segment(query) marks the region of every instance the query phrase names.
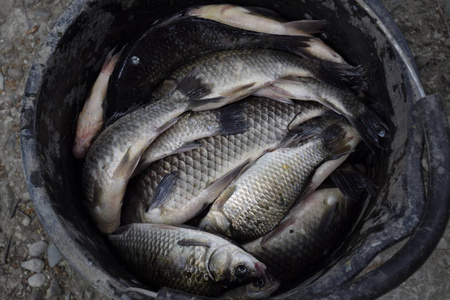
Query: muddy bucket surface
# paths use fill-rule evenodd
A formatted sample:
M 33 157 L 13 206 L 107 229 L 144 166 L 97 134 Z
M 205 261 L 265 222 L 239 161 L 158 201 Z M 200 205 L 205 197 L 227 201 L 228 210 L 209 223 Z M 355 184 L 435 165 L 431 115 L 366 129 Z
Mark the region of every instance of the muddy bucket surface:
M 366 199 L 364 208 L 351 233 L 330 259 L 329 264 L 312 277 L 291 290 L 275 295 L 275 299 L 370 299 L 379 296 L 400 284 L 419 268 L 431 253 L 439 240 L 447 223 L 450 202 L 449 179 L 449 131 L 439 95 L 426 96 L 422 89 L 412 55 L 396 25 L 380 2 L 368 0 L 338 1 L 260 1 L 226 1 L 234 4 L 265 7 L 275 11 L 288 20 L 311 18 L 328 20 L 330 24 L 321 36 L 351 64 L 364 66 L 371 96 L 381 101 L 391 133 L 391 142 L 388 149 L 379 153 L 370 174 L 379 186 L 378 195 Z M 157 20 L 164 19 L 189 6 L 222 2 L 216 1 L 153 1 L 75 0 L 59 19 L 42 47 L 30 73 L 22 106 L 21 133 L 22 156 L 27 182 L 35 207 L 48 234 L 69 263 L 95 288 L 106 296 L 121 299 L 141 299 L 148 296 L 177 299 L 202 299 L 167 289 L 151 290 L 126 271 L 86 213 L 81 200 L 80 163 L 72 155 L 75 119 L 108 51 L 118 44 L 123 44 L 142 33 Z M 371 266 L 370 261 L 401 240 L 403 244 L 381 265 Z M 427 160 L 427 170 L 422 167 L 422 159 Z

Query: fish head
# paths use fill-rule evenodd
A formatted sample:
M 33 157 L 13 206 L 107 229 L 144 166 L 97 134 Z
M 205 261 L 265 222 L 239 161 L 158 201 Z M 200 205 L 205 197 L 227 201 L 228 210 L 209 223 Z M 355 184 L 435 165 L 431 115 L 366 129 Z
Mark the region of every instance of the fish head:
M 280 281 L 275 278 L 268 273 L 264 278 L 260 278 L 253 281 L 245 285 L 240 286 L 232 289 L 226 292 L 223 296 L 224 299 L 244 300 L 261 299 L 266 299 L 274 292 L 278 289 L 280 285 Z
M 245 299 L 263 299 L 267 298 L 274 292 L 278 289 L 280 285 L 280 281 L 271 275 L 267 273 L 264 278 L 260 278 L 250 283 L 245 286 Z
M 235 245 L 229 244 L 218 247 L 215 249 L 210 258 L 208 264 L 208 269 L 212 278 L 213 278 L 215 282 L 224 284 L 248 282 L 255 279 L 264 278 L 265 274 L 266 266 L 251 255 Z
M 220 211 L 210 210 L 210 211 L 201 221 L 199 225 L 199 227 L 211 233 L 217 233 L 224 234 L 229 236 L 231 235 L 230 230 L 230 223 L 226 216 L 221 212 Z

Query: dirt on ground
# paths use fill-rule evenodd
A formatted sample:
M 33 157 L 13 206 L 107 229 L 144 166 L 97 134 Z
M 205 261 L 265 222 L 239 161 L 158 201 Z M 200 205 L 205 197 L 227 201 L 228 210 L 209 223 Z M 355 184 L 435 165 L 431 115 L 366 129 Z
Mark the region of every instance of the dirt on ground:
M 28 74 L 37 52 L 52 26 L 62 11 L 70 4 L 71 0 L 0 0 L 0 121 L 1 125 L 0 140 L 0 299 L 103 299 L 104 297 L 93 290 L 67 263 L 47 236 L 35 211 L 25 183 L 20 155 L 19 128 L 21 103 Z M 381 0 L 392 14 L 410 46 L 416 60 L 423 86 L 427 94 L 440 94 L 445 104 L 447 114 L 450 110 L 450 1 Z M 421 269 L 403 284 L 383 297 L 383 299 L 449 299 L 450 291 L 450 233 L 448 228 L 434 253 Z

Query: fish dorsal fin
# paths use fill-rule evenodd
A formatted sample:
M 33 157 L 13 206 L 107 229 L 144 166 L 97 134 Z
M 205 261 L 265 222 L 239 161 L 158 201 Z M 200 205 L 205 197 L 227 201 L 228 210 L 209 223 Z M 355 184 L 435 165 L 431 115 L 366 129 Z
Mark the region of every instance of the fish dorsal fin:
M 202 144 L 200 141 L 191 141 L 183 144 L 183 145 L 176 149 L 168 155 L 170 155 L 177 154 L 187 152 L 195 149 L 203 145 Z
M 310 35 L 314 34 L 319 33 L 325 28 L 328 23 L 326 20 L 298 20 L 294 21 L 283 23 L 283 25 L 286 29 L 290 29 L 297 30 L 302 33 Z
M 213 208 L 217 210 L 221 210 L 221 209 L 226 202 L 233 194 L 236 190 L 236 186 L 232 185 L 234 186 L 230 186 L 223 191 L 213 204 Z
M 294 223 L 296 219 L 295 216 L 292 216 L 285 219 L 276 227 L 270 232 L 263 236 L 263 238 L 261 240 L 260 245 L 263 245 L 267 243 L 279 235 L 283 232 L 290 226 Z
M 280 15 L 274 11 L 266 8 L 261 7 L 245 6 L 247 7 L 243 7 L 244 11 L 249 14 L 253 15 L 260 16 L 279 21 L 283 20 L 282 19 Z
M 211 243 L 206 241 L 195 239 L 183 239 L 181 240 L 180 240 L 176 243 L 180 246 L 196 246 L 211 247 Z
M 132 175 L 139 161 L 144 149 L 140 147 L 133 145 L 128 148 L 128 149 L 124 156 L 123 156 L 121 160 L 114 171 L 112 176 L 114 179 L 121 178 L 125 178 L 129 179 Z
M 218 118 L 220 124 L 218 130 L 218 134 L 223 135 L 230 135 L 242 133 L 246 131 L 249 127 L 248 120 L 249 117 L 245 114 L 246 108 L 248 106 L 248 102 L 242 101 L 230 105 L 226 105 L 221 108 L 217 110 L 217 114 Z
M 191 75 L 184 77 L 179 83 L 176 88 L 176 90 L 183 94 L 191 100 L 199 99 L 205 97 L 211 93 L 211 88 L 212 88 L 211 84 L 204 83 L 202 79 L 197 76 L 198 72 L 194 70 Z
M 151 202 L 150 209 L 152 209 L 157 208 L 163 206 L 167 201 L 170 195 L 175 187 L 175 184 L 179 177 L 179 172 L 175 171 L 164 176 L 163 178 L 158 185 L 155 192 L 152 203 Z

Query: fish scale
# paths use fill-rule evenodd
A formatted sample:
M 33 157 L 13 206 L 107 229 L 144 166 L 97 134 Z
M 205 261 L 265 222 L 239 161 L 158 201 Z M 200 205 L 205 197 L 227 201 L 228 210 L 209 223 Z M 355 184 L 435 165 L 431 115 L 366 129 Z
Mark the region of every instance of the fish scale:
M 130 183 L 125 200 L 123 211 L 127 215 L 123 219 L 123 223 L 142 222 L 180 224 L 195 216 L 206 205 L 214 200 L 213 196 L 202 198 L 202 192 L 213 183 L 220 179 L 228 172 L 243 164 L 249 159 L 255 159 L 268 149 L 276 147 L 287 134 L 287 125 L 300 112 L 307 114 L 309 110 L 317 109 L 318 105 L 300 104 L 291 105 L 265 99 L 253 99 L 248 102 L 243 102 L 248 120 L 248 130 L 243 133 L 233 135 L 209 137 L 200 140 L 201 146 L 190 151 L 169 156 L 155 162 L 140 175 L 133 179 Z M 158 188 L 157 186 L 165 176 L 173 172 L 178 172 L 178 177 L 171 192 L 167 199 L 160 207 L 152 208 L 145 214 Z M 141 211 L 136 215 L 135 210 Z
M 132 224 L 120 228 L 108 237 L 116 253 L 143 282 L 158 288 L 165 286 L 200 295 L 215 296 L 224 292 L 227 285 L 233 286 L 246 283 L 250 281 L 265 277 L 266 266 L 239 247 L 220 237 L 191 228 L 156 224 Z M 245 273 L 237 275 L 236 271 L 241 266 L 245 267 Z
M 354 132 L 353 128 L 345 124 L 331 125 L 319 135 L 307 141 L 293 144 L 285 148 L 280 148 L 267 153 L 257 160 L 255 164 L 248 169 L 222 192 L 211 207 L 208 213 L 200 222 L 199 227 L 207 231 L 225 235 L 239 241 L 247 241 L 258 238 L 273 229 L 282 219 L 300 196 L 306 193 L 314 175 L 321 166 L 328 162 L 345 156 L 357 144 L 358 138 L 353 136 Z
M 358 207 L 356 201 L 347 201 L 337 188 L 319 190 L 307 197 L 295 207 L 291 211 L 287 217 L 270 233 L 265 236 L 243 245 L 243 248 L 266 264 L 273 274 L 282 281 L 288 282 L 295 278 L 302 280 L 314 266 L 313 262 L 319 261 L 335 246 L 348 229 L 351 216 Z

